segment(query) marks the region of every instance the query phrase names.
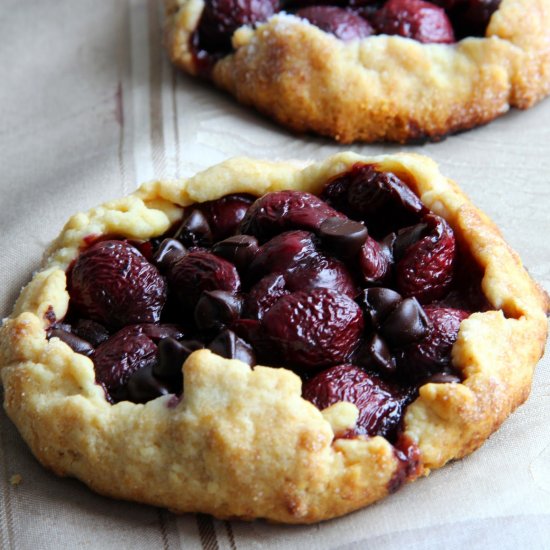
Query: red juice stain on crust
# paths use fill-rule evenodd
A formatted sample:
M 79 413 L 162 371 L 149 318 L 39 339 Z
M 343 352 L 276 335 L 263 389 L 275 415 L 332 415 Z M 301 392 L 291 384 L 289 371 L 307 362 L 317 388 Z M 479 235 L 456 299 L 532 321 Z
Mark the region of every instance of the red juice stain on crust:
M 416 443 L 408 435 L 400 434 L 394 446 L 394 454 L 398 462 L 398 466 L 394 474 L 388 484 L 388 492 L 391 494 L 396 492 L 403 485 L 407 482 L 413 480 L 419 476 L 421 472 L 420 451 Z
M 45 313 L 44 314 L 44 318 L 52 325 L 56 323 L 57 319 L 54 311 L 52 305 L 49 305 Z

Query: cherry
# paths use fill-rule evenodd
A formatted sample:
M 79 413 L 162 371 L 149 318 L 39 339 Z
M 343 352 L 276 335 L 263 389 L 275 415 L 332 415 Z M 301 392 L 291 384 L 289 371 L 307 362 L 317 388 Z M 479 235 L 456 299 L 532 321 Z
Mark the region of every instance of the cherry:
M 168 275 L 169 282 L 181 305 L 188 311 L 192 313 L 203 291 L 222 290 L 234 293 L 238 292 L 240 288 L 240 278 L 234 265 L 223 259 L 208 252 L 200 250 L 195 250 L 180 258 L 172 267 Z
M 366 435 L 370 436 L 381 435 L 387 437 L 393 435 L 396 430 L 408 399 L 407 393 L 383 381 L 375 375 L 367 373 L 361 369 L 351 364 L 342 364 L 323 371 L 305 383 L 303 387 L 303 397 L 311 402 L 321 410 L 340 401 L 350 402 L 356 405 L 359 410 L 359 415 L 353 435 Z
M 367 227 L 370 235 L 376 238 L 382 238 L 390 232 L 417 222 L 421 216 L 428 211 L 419 199 L 399 177 L 389 172 L 381 172 L 374 165 L 356 164 L 347 172 L 329 182 L 325 187 L 321 196 L 328 204 L 342 212 L 352 219 L 366 222 Z
M 317 5 L 303 8 L 297 11 L 296 15 L 305 19 L 314 25 L 344 41 L 349 41 L 362 39 L 374 34 L 374 30 L 370 24 L 358 14 L 340 7 L 330 6 L 321 6 Z
M 346 295 L 352 298 L 358 294 L 358 289 L 352 277 L 345 264 L 337 259 L 318 255 L 306 260 L 287 272 L 285 276 L 287 287 L 290 291 L 307 290 L 311 290 L 317 288 L 322 288 L 331 289 L 335 291 Z
M 373 23 L 378 32 L 382 34 L 397 35 L 416 40 L 423 43 L 442 43 L 447 44 L 455 42 L 454 32 L 450 20 L 443 9 L 431 3 L 420 0 L 388 0 L 373 17 Z
M 282 233 L 274 237 L 261 246 L 250 265 L 250 272 L 255 278 L 275 272 L 282 273 L 293 268 L 310 257 L 318 255 L 314 239 L 314 235 L 310 232 L 299 230 L 295 230 Z
M 453 281 L 456 252 L 456 245 L 453 231 L 446 221 L 442 218 L 433 214 L 424 217 L 429 232 L 415 243 L 406 248 L 401 259 L 396 263 L 396 277 L 397 289 L 403 296 L 414 296 L 422 303 L 428 303 L 442 298 L 449 291 Z
M 358 305 L 350 298 L 333 290 L 320 288 L 309 291 L 300 291 L 281 297 L 265 314 L 262 325 L 266 337 L 271 343 L 274 352 L 283 362 L 308 370 L 346 361 L 359 344 L 364 325 L 362 313 Z
M 198 28 L 200 47 L 210 52 L 231 50 L 231 37 L 235 30 L 244 25 L 250 25 L 265 21 L 279 10 L 279 0 L 206 0 L 204 10 Z
M 238 228 L 248 209 L 255 199 L 247 195 L 236 194 L 232 195 L 227 195 L 219 199 L 202 203 L 196 206 L 202 213 L 207 221 L 212 233 L 213 241 L 215 242 L 232 236 L 236 233 Z
M 260 280 L 249 292 L 244 305 L 244 312 L 245 316 L 254 319 L 261 320 L 267 311 L 282 297 L 290 293 L 286 286 L 286 282 L 284 276 L 279 273 L 273 273 Z
M 359 256 L 359 265 L 365 282 L 370 283 L 381 282 L 385 280 L 390 273 L 391 261 L 391 257 L 387 252 L 377 241 L 369 236 L 361 248 Z
M 93 358 L 96 376 L 96 380 L 105 387 L 112 399 L 116 402 L 126 399 L 126 384 L 131 375 L 147 365 L 156 363 L 157 357 L 157 346 L 148 336 L 144 334 L 141 326 L 130 325 L 125 327 L 113 335 L 96 349 Z
M 460 36 L 484 36 L 492 14 L 500 7 L 501 0 L 464 0 L 452 14 L 457 29 Z
M 451 367 L 451 349 L 457 337 L 461 321 L 467 318 L 470 314 L 464 310 L 452 308 L 444 308 L 433 306 L 425 306 L 424 310 L 432 326 L 425 338 L 405 349 L 401 357 L 400 368 L 404 369 L 414 380 L 424 379 L 447 370 Z
M 241 233 L 255 235 L 259 240 L 264 241 L 277 234 L 286 231 L 296 229 L 302 229 L 315 232 L 321 225 L 324 220 L 330 217 L 344 217 L 341 213 L 335 210 L 317 196 L 308 193 L 297 191 L 280 191 L 266 194 L 254 202 L 246 214 L 241 225 Z
M 82 252 L 78 257 L 70 274 L 69 290 L 72 304 L 81 316 L 115 329 L 126 325 L 144 322 L 149 323 L 159 322 L 161 312 L 166 300 L 167 289 L 165 281 L 156 268 L 146 260 L 136 248 L 123 241 L 108 240 L 98 242 Z

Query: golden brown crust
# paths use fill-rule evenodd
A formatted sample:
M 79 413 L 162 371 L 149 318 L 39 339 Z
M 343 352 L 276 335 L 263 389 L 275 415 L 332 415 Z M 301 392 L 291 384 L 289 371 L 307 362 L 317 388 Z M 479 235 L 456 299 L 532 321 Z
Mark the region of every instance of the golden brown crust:
M 217 85 L 233 94 L 241 102 L 250 105 L 291 129 L 300 132 L 310 131 L 329 136 L 343 143 L 386 140 L 400 142 L 428 139 L 436 140 L 448 134 L 486 123 L 514 107 L 526 109 L 550 93 L 550 2 L 546 0 L 504 0 L 492 17 L 484 38 L 469 38 L 452 45 L 424 44 L 397 36 L 374 36 L 358 41 L 345 43 L 296 17 L 279 14 L 253 30 L 244 26 L 233 35 L 234 52 L 215 63 L 212 78 Z M 203 0 L 169 0 L 166 42 L 172 62 L 194 75 L 198 70 L 189 45 L 190 36 L 197 26 L 204 5 Z
M 0 369 L 5 392 L 5 409 L 39 460 L 58 474 L 77 477 L 101 494 L 167 507 L 179 512 L 204 512 L 220 517 L 263 518 L 290 523 L 307 523 L 335 517 L 364 506 L 386 495 L 399 466 L 392 446 L 383 437 L 333 441 L 334 432 L 354 425 L 358 410 L 351 404 L 339 403 L 322 412 L 301 397 L 301 380 L 289 370 L 260 367 L 251 368 L 238 361 L 222 359 L 206 349 L 193 353 L 184 365 L 185 395 L 179 404 L 167 395 L 143 405 L 124 402 L 111 406 L 95 383 L 92 360 L 77 354 L 56 337 L 46 341 L 45 329 L 52 312 L 60 319 L 66 314 L 68 300 L 64 273 L 88 234 L 115 234 L 144 239 L 163 234 L 181 215 L 182 206 L 235 192 L 263 193 L 286 188 L 319 192 L 325 182 L 358 163 L 374 163 L 407 179 L 426 205 L 448 220 L 460 240 L 484 270 L 483 290 L 496 311 L 477 313 L 462 322 L 452 361 L 465 377 L 464 384 L 427 384 L 420 389 L 420 397 L 407 408 L 404 434 L 418 444 L 421 464 L 418 476 L 476 449 L 528 395 L 535 366 L 542 353 L 546 336 L 548 300 L 524 270 L 516 254 L 506 245 L 497 229 L 428 158 L 406 154 L 368 158 L 345 152 L 303 169 L 291 163 L 273 163 L 234 158 L 184 181 L 147 183 L 130 196 L 72 217 L 48 252 L 43 268 L 22 292 L 11 315 L 0 330 Z

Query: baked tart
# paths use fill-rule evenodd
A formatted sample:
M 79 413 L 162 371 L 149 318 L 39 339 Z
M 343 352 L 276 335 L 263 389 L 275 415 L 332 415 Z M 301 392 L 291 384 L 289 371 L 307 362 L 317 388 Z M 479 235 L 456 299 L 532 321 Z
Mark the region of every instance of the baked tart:
M 372 503 L 409 482 L 477 449 L 528 396 L 535 366 L 543 352 L 546 338 L 548 301 L 494 225 L 429 158 L 410 154 L 370 157 L 342 153 L 308 166 L 243 159 L 229 160 L 183 181 L 145 183 L 134 194 L 72 217 L 47 252 L 43 266 L 24 289 L 0 331 L 0 366 L 7 413 L 39 461 L 58 475 L 76 477 L 100 494 L 161 506 L 177 512 L 202 512 L 221 518 L 262 518 L 285 523 L 310 523 L 339 516 Z
M 446 135 L 487 123 L 512 108 L 527 109 L 550 93 L 550 2 L 543 0 L 348 0 L 167 0 L 166 42 L 171 60 L 189 74 L 205 77 L 237 98 L 295 132 L 312 132 L 331 137 L 343 143 L 384 141 L 413 142 L 442 139 Z

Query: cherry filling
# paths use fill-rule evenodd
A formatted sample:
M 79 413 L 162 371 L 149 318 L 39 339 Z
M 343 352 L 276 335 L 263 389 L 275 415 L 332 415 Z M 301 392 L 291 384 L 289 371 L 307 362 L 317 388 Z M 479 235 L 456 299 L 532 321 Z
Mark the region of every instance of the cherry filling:
M 434 43 L 449 44 L 468 36 L 484 36 L 490 18 L 500 5 L 500 0 L 332 0 L 206 0 L 204 10 L 197 29 L 191 38 L 191 46 L 199 72 L 207 76 L 217 60 L 232 51 L 231 37 L 235 30 L 244 25 L 253 25 L 264 22 L 279 11 L 292 13 L 344 41 L 359 40 L 375 34 L 397 35 L 413 39 L 423 43 Z
M 385 436 L 395 443 L 401 438 L 399 427 L 405 410 L 423 383 L 460 383 L 461 375 L 452 365 L 451 353 L 462 319 L 489 307 L 481 292 L 481 270 L 457 243 L 452 229 L 446 221 L 429 210 L 396 174 L 380 171 L 373 165 L 358 164 L 327 183 L 319 197 L 300 191 L 273 192 L 256 199 L 246 195 L 232 195 L 186 208 L 181 223 L 165 235 L 141 243 L 119 238 L 86 239 L 85 247 L 68 270 L 69 311 L 64 321 L 51 324 L 47 337 L 57 337 L 94 361 L 97 383 L 103 387 L 111 403 L 127 400 L 142 404 L 163 394 L 183 394 L 182 364 L 196 349 L 207 348 L 222 356 L 246 362 L 290 368 L 304 379 L 303 396 L 321 409 L 343 400 L 355 403 L 360 413 L 355 427 L 336 437 Z M 400 461 L 415 452 L 395 449 Z

